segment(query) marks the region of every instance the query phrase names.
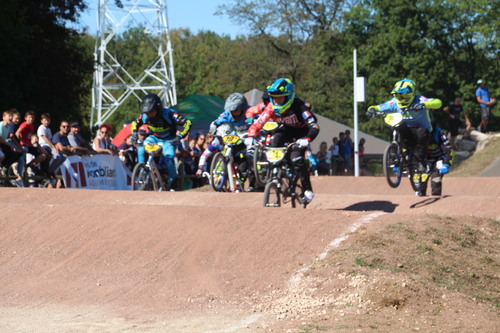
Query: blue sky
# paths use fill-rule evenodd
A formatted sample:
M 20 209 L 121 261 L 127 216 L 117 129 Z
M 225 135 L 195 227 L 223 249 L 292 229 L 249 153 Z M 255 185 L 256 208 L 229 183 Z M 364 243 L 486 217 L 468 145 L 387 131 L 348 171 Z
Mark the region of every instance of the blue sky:
M 245 34 L 244 28 L 233 24 L 227 17 L 214 15 L 218 5 L 230 3 L 230 1 L 216 0 L 167 0 L 169 27 L 170 29 L 181 28 L 189 28 L 191 32 L 196 33 L 201 30 L 208 30 L 213 31 L 220 35 L 229 35 L 233 38 L 238 35 Z M 98 0 L 86 0 L 89 8 L 86 12 L 82 13 L 81 20 L 81 25 L 89 28 L 89 32 L 94 36 L 96 29 L 96 23 Z

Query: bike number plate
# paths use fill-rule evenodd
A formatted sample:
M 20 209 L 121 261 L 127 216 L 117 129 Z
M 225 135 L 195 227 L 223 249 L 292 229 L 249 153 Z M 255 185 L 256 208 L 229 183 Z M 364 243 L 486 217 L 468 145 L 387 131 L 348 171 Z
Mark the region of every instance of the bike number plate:
M 263 129 L 267 131 L 271 131 L 277 128 L 278 127 L 278 123 L 273 121 L 269 121 L 264 124 Z
M 268 161 L 273 163 L 279 161 L 283 158 L 285 154 L 283 150 L 279 149 L 275 150 L 269 150 L 266 152 L 266 156 Z
M 387 114 L 384 118 L 385 123 L 389 125 L 390 126 L 394 126 L 400 123 L 403 119 L 403 114 L 397 112 L 395 113 L 391 113 Z
M 223 141 L 228 144 L 232 144 L 237 142 L 239 141 L 239 137 L 235 135 L 228 135 L 223 137 Z
M 145 150 L 148 151 L 152 152 L 157 150 L 160 149 L 160 146 L 155 144 L 148 144 L 146 145 L 145 146 Z

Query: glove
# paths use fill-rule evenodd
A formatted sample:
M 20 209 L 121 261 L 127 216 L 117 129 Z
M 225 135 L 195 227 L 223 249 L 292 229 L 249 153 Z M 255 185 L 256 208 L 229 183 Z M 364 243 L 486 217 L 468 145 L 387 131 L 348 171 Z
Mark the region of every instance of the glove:
M 179 145 L 182 138 L 180 135 L 177 135 L 176 137 L 171 140 L 171 144 L 175 147 Z
M 131 142 L 133 145 L 137 145 L 139 140 L 138 135 L 137 133 L 132 133 Z
M 426 107 L 424 103 L 420 103 L 416 104 L 411 107 L 414 111 L 418 111 L 426 109 Z
M 450 165 L 448 164 L 443 164 L 442 166 L 438 168 L 439 173 L 442 174 L 446 174 L 450 171 L 449 170 Z
M 301 148 L 306 148 L 308 147 L 310 143 L 309 140 L 305 139 L 300 139 L 296 141 L 297 145 Z
M 201 177 L 203 174 L 203 167 L 198 167 L 198 171 L 197 169 L 195 176 L 196 174 L 196 177 Z
M 245 121 L 246 124 L 248 125 L 252 125 L 254 121 L 254 118 L 247 118 Z
M 366 113 L 366 116 L 371 118 L 375 117 L 376 111 L 377 111 L 375 107 L 371 106 L 372 107 L 369 107 Z

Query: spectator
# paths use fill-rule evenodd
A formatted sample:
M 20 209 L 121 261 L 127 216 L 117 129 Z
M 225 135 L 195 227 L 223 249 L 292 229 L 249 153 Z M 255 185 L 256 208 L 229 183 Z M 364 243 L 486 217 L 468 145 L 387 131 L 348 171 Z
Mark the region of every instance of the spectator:
M 331 157 L 331 164 L 330 168 L 332 176 L 333 175 L 338 175 L 340 172 L 341 168 L 343 165 L 343 159 L 340 157 L 339 152 L 339 141 L 338 137 L 333 137 L 332 140 L 332 144 L 329 149 Z
M 20 149 L 21 145 L 16 135 L 17 130 L 19 127 L 21 123 L 21 116 L 19 112 L 15 109 L 12 109 L 12 120 L 9 126 L 9 140 L 14 144 Z
M 129 134 L 123 142 L 117 147 L 118 153 L 118 155 L 120 159 L 132 172 L 137 162 L 137 148 L 133 145 L 132 140 L 132 134 Z
M 11 122 L 12 118 L 12 112 L 10 111 L 3 112 L 3 118 L 1 123 L 0 121 L 0 151 L 5 155 L 2 161 L 3 166 L 8 169 L 12 164 L 17 162 L 17 178 L 10 182 L 15 186 L 22 187 L 24 186 L 22 178 L 22 175 L 24 167 L 24 155 L 22 151 L 17 147 L 9 140 L 9 126 Z
M 366 167 L 364 158 L 365 150 L 365 146 L 366 140 L 363 138 L 361 138 L 358 145 L 359 166 L 360 168 L 360 175 L 366 175 Z
M 55 172 L 59 167 L 66 159 L 60 152 L 58 148 L 52 143 L 53 136 L 50 128 L 49 127 L 51 120 L 49 113 L 43 113 L 41 116 L 41 124 L 38 128 L 37 133 L 39 141 L 40 146 L 48 152 L 48 158 L 44 161 L 44 165 L 43 169 L 47 170 L 47 174 L 51 187 L 56 185 L 57 181 L 55 177 Z
M 78 155 L 89 155 L 93 153 L 92 149 L 85 139 L 84 139 L 80 133 L 80 126 L 78 122 L 73 122 L 70 126 L 70 131 L 67 136 L 71 147 L 75 148 L 77 156 Z
M 73 147 L 71 147 L 71 146 L 68 139 L 69 127 L 69 122 L 65 120 L 62 120 L 60 126 L 60 131 L 53 135 L 52 141 L 56 148 L 62 153 L 68 156 L 74 154 L 78 151 Z
M 211 133 L 207 133 L 205 137 L 205 141 L 203 145 L 203 151 L 208 148 L 214 139 L 214 137 Z
M 21 123 L 16 131 L 16 136 L 20 144 L 26 153 L 32 154 L 35 157 L 27 164 L 27 168 L 30 168 L 29 173 L 30 177 L 34 173 L 40 173 L 41 169 L 36 167 L 39 163 L 43 162 L 47 157 L 49 153 L 42 148 L 34 146 L 32 142 L 32 136 L 34 136 L 35 130 L 34 124 L 35 114 L 32 110 L 26 112 L 25 117 L 25 121 Z
M 99 128 L 98 135 L 94 138 L 93 145 L 93 149 L 99 154 L 109 154 L 113 156 L 115 155 L 115 150 L 113 145 L 112 145 L 110 140 L 112 128 L 109 124 L 102 124 Z
M 495 98 L 490 98 L 489 91 L 488 87 L 485 86 L 485 82 L 480 78 L 477 82 L 478 87 L 476 90 L 476 97 L 480 107 L 481 115 L 481 122 L 479 126 L 478 125 L 478 130 L 483 133 L 486 133 L 487 129 L 487 125 L 489 120 L 491 116 L 491 108 L 496 102 Z
M 344 150 L 343 157 L 348 174 L 352 174 L 353 172 L 353 142 L 350 136 L 350 130 L 346 130 L 345 132 L 344 145 L 343 144 Z
M 460 114 L 463 113 L 465 121 L 465 134 L 464 139 L 470 139 L 471 123 L 467 115 L 465 112 L 461 103 L 463 99 L 459 96 L 456 96 L 454 102 L 454 103 L 444 107 L 443 110 L 445 112 L 449 115 L 450 119 L 449 118 L 450 136 L 450 144 L 453 148 L 455 145 L 455 139 L 458 134 L 459 127 L 463 127 L 464 123 L 460 119 Z
M 332 153 L 327 150 L 327 143 L 325 142 L 321 142 L 319 149 L 319 150 L 315 155 L 317 158 L 319 163 L 318 164 L 317 170 L 319 175 L 328 175 L 330 174 L 331 154 Z

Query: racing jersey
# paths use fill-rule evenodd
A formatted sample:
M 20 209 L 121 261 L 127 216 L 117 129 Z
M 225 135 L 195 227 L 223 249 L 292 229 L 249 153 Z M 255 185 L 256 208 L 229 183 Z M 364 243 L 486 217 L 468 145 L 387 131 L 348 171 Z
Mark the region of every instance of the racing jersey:
M 408 127 L 413 128 L 426 128 L 430 133 L 433 130 L 431 113 L 429 109 L 438 109 L 442 104 L 439 99 L 427 98 L 421 95 L 416 95 L 409 107 L 404 109 L 400 109 L 397 104 L 397 99 L 393 98 L 385 103 L 379 105 L 380 112 L 387 113 L 393 113 L 398 112 L 403 114 L 403 121 Z M 427 108 L 416 111 L 411 108 L 416 104 L 425 104 Z
M 162 112 L 155 117 L 150 118 L 144 113 L 132 123 L 131 130 L 133 132 L 137 132 L 138 128 L 143 124 L 147 124 L 151 133 L 156 137 L 163 139 L 171 139 L 175 137 L 177 130 L 177 126 L 182 126 L 182 131 L 178 134 L 183 137 L 185 137 L 191 128 L 192 124 L 190 120 L 183 117 L 174 110 L 165 107 Z
M 251 125 L 248 131 L 250 137 L 254 137 L 258 136 L 262 128 L 266 122 L 272 120 L 277 122 L 283 127 L 285 131 L 297 132 L 297 138 L 304 136 L 306 140 L 313 141 L 319 133 L 319 126 L 316 118 L 312 112 L 310 104 L 304 102 L 300 99 L 296 97 L 288 110 L 284 114 L 276 115 L 270 102 L 266 108 L 256 121 Z
M 216 120 L 214 120 L 210 126 L 212 130 L 216 128 L 220 125 L 228 122 L 232 124 L 236 133 L 246 133 L 247 129 L 248 129 L 248 125 L 246 122 L 246 118 L 245 113 L 238 117 L 240 119 L 235 119 L 229 111 L 223 111 Z

